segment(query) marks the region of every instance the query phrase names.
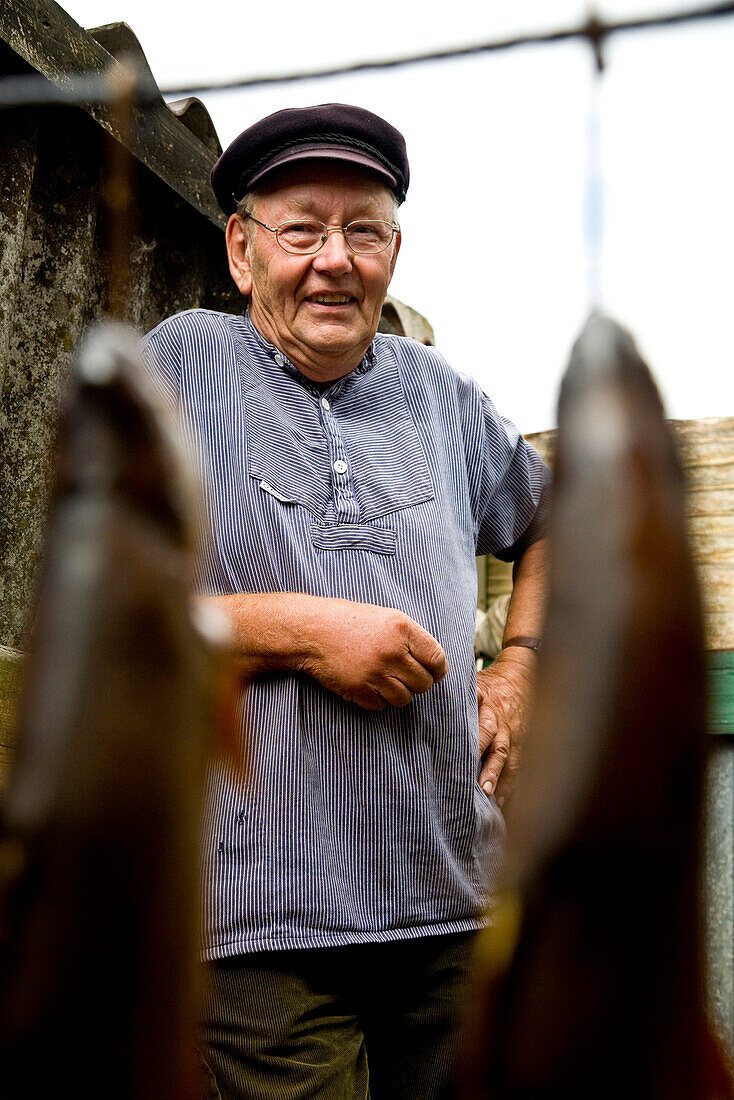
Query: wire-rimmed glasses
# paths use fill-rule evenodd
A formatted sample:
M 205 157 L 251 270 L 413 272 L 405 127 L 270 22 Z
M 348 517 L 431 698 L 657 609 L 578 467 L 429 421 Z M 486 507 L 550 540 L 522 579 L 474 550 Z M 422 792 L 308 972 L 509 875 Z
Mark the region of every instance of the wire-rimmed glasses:
M 248 212 L 243 215 L 275 235 L 276 240 L 282 249 L 290 254 L 303 255 L 313 254 L 319 251 L 326 242 L 330 233 L 341 232 L 349 249 L 356 254 L 365 255 L 374 255 L 383 252 L 390 246 L 399 227 L 396 223 L 380 220 L 356 220 L 345 226 L 329 226 L 319 221 L 306 220 L 285 222 L 275 227 L 270 226 L 256 218 Z

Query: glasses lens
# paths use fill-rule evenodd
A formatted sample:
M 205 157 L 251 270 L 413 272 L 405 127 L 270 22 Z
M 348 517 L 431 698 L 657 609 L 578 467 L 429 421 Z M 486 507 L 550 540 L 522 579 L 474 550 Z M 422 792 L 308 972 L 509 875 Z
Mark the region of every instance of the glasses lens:
M 321 222 L 293 222 L 283 224 L 278 227 L 277 233 L 279 242 L 285 250 L 295 253 L 308 253 L 317 251 L 321 245 L 325 227 Z
M 356 253 L 378 253 L 387 248 L 393 237 L 393 229 L 392 224 L 384 221 L 358 221 L 350 223 L 345 230 L 346 239 L 350 249 Z

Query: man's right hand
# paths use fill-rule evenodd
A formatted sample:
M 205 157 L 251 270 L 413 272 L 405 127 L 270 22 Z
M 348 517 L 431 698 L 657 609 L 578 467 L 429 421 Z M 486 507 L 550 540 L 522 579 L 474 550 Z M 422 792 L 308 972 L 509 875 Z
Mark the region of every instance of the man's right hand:
M 396 609 L 338 599 L 314 597 L 296 593 L 275 593 L 201 597 L 202 602 L 213 603 L 227 615 L 232 629 L 234 656 L 245 677 L 278 670 L 301 670 L 341 697 L 370 710 L 406 705 L 414 695 L 426 691 L 447 673 L 445 653 L 439 643 L 415 621 Z
M 305 658 L 300 668 L 330 690 L 366 709 L 378 710 L 388 706 L 403 706 L 410 702 L 414 694 L 424 693 L 448 672 L 445 654 L 439 643 L 417 623 L 399 610 L 338 600 L 330 600 L 318 636 L 314 638 L 313 652 Z

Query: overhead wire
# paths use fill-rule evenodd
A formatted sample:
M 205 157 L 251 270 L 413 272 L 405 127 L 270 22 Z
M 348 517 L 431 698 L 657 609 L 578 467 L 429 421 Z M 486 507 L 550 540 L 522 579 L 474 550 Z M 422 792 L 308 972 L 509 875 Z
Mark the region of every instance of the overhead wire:
M 347 65 L 281 74 L 274 74 L 209 82 L 205 85 L 181 85 L 161 89 L 161 95 L 188 95 L 256 87 L 269 84 L 292 82 L 348 75 L 361 72 L 414 65 L 472 56 L 483 53 L 502 51 L 530 45 L 546 45 L 574 39 L 586 39 L 594 50 L 598 67 L 602 66 L 601 48 L 605 38 L 612 33 L 638 31 L 734 14 L 734 2 L 726 1 L 702 8 L 686 9 L 659 15 L 612 22 L 606 22 L 592 12 L 583 24 L 570 28 L 512 36 L 487 42 L 390 58 L 362 61 Z

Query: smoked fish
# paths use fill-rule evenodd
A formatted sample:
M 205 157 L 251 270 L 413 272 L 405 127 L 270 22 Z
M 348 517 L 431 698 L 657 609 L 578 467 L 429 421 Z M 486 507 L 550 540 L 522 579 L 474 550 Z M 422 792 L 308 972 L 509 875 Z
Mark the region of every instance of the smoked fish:
M 593 313 L 574 346 L 559 397 L 548 605 L 530 724 L 516 789 L 508 806 L 506 866 L 491 928 L 481 935 L 460 1091 L 462 1100 L 541 1100 L 600 1097 L 682 1100 L 718 1100 L 732 1095 L 726 1065 L 709 1027 L 705 1003 L 701 905 L 703 788 L 705 764 L 706 690 L 699 591 L 686 535 L 683 477 L 657 388 L 630 335 L 611 319 Z
M 18 743 L 0 822 L 0 1096 L 5 1100 L 71 1093 L 77 1097 L 186 1100 L 197 1095 L 198 1062 L 193 1040 L 198 1001 L 198 836 L 205 761 L 213 746 L 214 648 L 192 620 L 189 600 L 197 506 L 186 466 L 143 376 L 132 331 L 111 322 L 90 329 L 81 350 L 60 424 L 56 477 L 18 724 Z

